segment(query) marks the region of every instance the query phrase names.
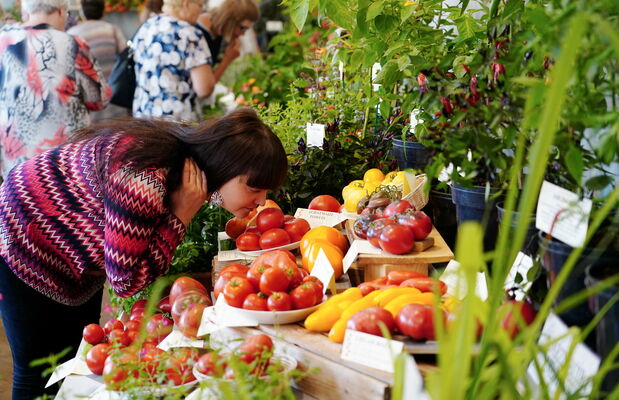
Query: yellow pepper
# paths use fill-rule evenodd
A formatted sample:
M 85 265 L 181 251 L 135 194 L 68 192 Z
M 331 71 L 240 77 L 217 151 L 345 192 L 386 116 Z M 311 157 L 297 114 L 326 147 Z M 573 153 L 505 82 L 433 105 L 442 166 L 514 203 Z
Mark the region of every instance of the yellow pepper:
M 382 307 L 386 306 L 389 302 L 399 296 L 407 294 L 417 294 L 422 292 L 419 289 L 410 287 L 398 287 L 394 288 L 385 289 L 384 292 L 377 296 L 375 300 L 378 306 Z
M 344 309 L 354 302 L 351 300 L 344 300 L 336 303 L 333 303 L 327 307 L 318 309 L 307 317 L 304 324 L 306 329 L 313 332 L 328 332 L 339 319 Z
M 340 318 L 335 323 L 329 332 L 328 339 L 336 343 L 342 343 L 344 339 L 347 324 L 347 320 Z
M 411 294 L 407 294 L 401 295 L 392 300 L 385 306 L 383 308 L 391 313 L 395 318 L 403 307 L 409 304 L 413 304 L 434 305 L 434 294 L 430 292 L 425 293 Z
M 328 339 L 337 343 L 343 343 L 347 323 L 350 318 L 357 312 L 376 306 L 375 298 L 383 292 L 382 290 L 375 290 L 364 297 L 351 303 L 349 306 L 344 309 L 339 319 L 334 324 L 329 332 Z
M 361 289 L 357 287 L 353 287 L 347 289 L 343 292 L 333 296 L 329 298 L 326 302 L 319 306 L 318 310 L 325 308 L 329 306 L 343 302 L 348 300 L 353 301 L 357 300 L 363 297 Z

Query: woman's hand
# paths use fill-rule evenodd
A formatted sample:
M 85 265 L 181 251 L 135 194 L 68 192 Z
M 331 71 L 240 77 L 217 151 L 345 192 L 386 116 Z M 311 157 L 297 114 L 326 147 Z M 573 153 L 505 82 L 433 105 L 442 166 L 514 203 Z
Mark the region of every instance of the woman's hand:
M 239 57 L 240 53 L 241 43 L 239 38 L 236 38 L 226 47 L 223 58 L 227 60 L 232 61 Z
M 207 182 L 206 175 L 198 167 L 194 160 L 187 158 L 184 163 L 181 184 L 171 195 L 171 210 L 187 227 L 193 217 L 199 210 L 203 204 L 208 198 Z

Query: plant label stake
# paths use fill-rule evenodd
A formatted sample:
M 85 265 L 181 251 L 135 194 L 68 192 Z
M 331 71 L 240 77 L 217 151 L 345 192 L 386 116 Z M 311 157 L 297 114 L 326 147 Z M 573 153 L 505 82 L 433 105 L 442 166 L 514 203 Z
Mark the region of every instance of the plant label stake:
M 312 146 L 322 148 L 324 142 L 325 134 L 325 125 L 321 124 L 307 123 L 306 133 L 307 139 L 306 141 L 308 146 Z
M 510 290 L 514 289 L 515 297 L 516 300 L 523 300 L 523 299 L 533 283 L 528 278 L 528 273 L 533 266 L 533 259 L 522 252 L 518 252 L 511 269 L 506 279 L 504 287 L 506 290 Z M 517 282 L 517 276 L 520 275 L 522 279 Z
M 323 284 L 323 293 L 325 293 L 328 287 L 332 294 L 336 294 L 336 287 L 334 277 L 334 271 L 332 266 L 327 257 L 322 249 L 320 249 L 310 275 L 314 276 L 320 280 Z

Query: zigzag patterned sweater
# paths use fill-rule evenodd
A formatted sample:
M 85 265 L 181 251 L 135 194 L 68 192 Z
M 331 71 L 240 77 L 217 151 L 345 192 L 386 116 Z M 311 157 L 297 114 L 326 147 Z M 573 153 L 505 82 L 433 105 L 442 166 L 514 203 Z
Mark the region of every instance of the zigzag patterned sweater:
M 147 169 L 137 171 L 119 163 L 110 163 L 111 157 L 132 145 L 133 140 L 118 134 L 99 137 L 49 150 L 13 168 L 0 189 L 0 254 L 15 274 L 34 289 L 63 304 L 81 305 L 101 288 L 107 276 L 112 288 L 119 296 L 126 297 L 138 292 L 167 270 L 174 251 L 183 238 L 185 230 L 183 223 L 166 208 L 166 169 Z

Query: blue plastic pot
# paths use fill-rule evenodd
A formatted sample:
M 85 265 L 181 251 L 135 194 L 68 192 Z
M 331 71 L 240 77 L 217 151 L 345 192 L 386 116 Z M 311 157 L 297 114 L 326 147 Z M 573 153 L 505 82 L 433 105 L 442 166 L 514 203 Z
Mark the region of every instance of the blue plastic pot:
M 531 257 L 533 257 L 537 254 L 539 241 L 537 235 L 538 231 L 535 225 L 535 213 L 531 217 L 531 221 L 528 228 L 525 239 L 522 249 L 522 252 Z M 517 226 L 520 216 L 519 212 L 515 211 L 509 211 L 503 208 L 504 202 L 499 202 L 496 207 L 498 212 L 497 217 L 498 222 L 501 223 L 506 213 L 512 213 L 510 227 L 515 230 Z
M 494 248 L 496 241 L 498 229 L 496 204 L 496 200 L 486 200 L 485 196 L 486 192 L 486 187 L 478 187 L 469 188 L 454 184 L 452 187 L 452 200 L 456 207 L 456 213 L 458 225 L 466 221 L 476 221 L 481 223 L 484 228 L 484 249 L 488 251 Z M 490 188 L 490 194 L 495 193 L 498 189 Z
M 404 141 L 397 139 L 392 139 L 393 144 L 392 153 L 396 160 L 400 171 L 409 168 L 419 170 L 423 170 L 430 161 L 430 153 L 421 143 Z

